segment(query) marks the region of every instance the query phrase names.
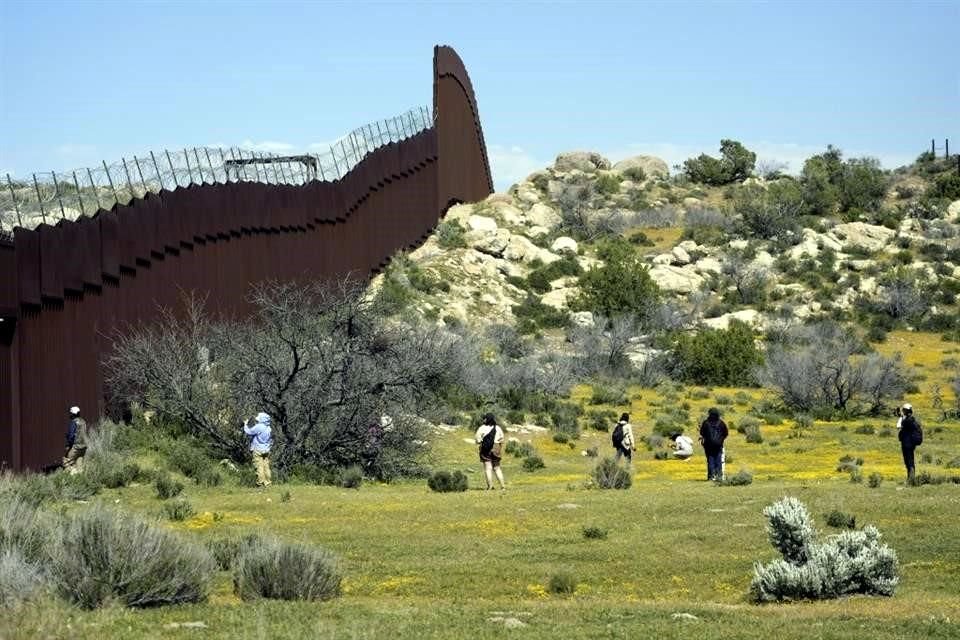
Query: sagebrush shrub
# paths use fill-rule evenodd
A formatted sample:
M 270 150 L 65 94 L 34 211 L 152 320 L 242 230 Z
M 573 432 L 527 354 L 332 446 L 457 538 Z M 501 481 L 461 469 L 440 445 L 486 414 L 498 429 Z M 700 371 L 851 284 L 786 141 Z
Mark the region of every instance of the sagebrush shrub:
M 340 595 L 341 576 L 334 557 L 326 550 L 300 543 L 288 543 L 275 540 L 263 540 L 243 547 L 236 558 L 234 576 L 234 591 L 242 600 L 251 600 L 261 598 L 289 600 L 326 600 Z
M 597 486 L 602 489 L 628 489 L 632 484 L 632 478 L 629 472 L 620 466 L 611 458 L 605 458 L 596 465 L 593 471 L 593 479 Z
M 744 431 L 746 442 L 749 443 L 759 444 L 763 442 L 763 437 L 761 433 L 759 425 L 749 425 Z
M 164 529 L 152 525 L 132 515 L 98 507 L 74 515 L 63 522 L 51 554 L 51 573 L 58 590 L 63 597 L 83 608 L 93 609 L 109 601 L 116 601 L 132 608 L 205 601 L 214 568 L 213 559 L 205 549 Z
M 596 526 L 585 526 L 583 529 L 583 537 L 586 539 L 606 539 L 608 535 L 608 530 L 604 528 Z
M 184 440 L 179 440 L 171 443 L 167 452 L 167 459 L 173 469 L 190 478 L 196 478 L 209 469 L 211 462 L 196 443 L 192 443 Z
M 877 472 L 874 472 L 869 476 L 868 481 L 868 486 L 871 488 L 878 488 L 881 484 L 883 480 L 883 475 Z
M 814 540 L 812 521 L 804 506 L 796 498 L 786 497 L 763 511 L 768 518 L 768 529 L 771 541 L 785 557 L 766 564 L 756 563 L 750 589 L 753 599 L 758 602 L 809 599 L 835 598 L 856 593 L 892 596 L 899 580 L 896 554 L 886 545 L 880 543 L 881 535 L 875 527 L 867 526 L 861 531 L 848 531 L 829 538 L 820 544 Z
M 182 499 L 168 502 L 163 504 L 163 511 L 167 518 L 172 521 L 182 521 L 192 516 L 196 512 L 189 501 Z
M 224 570 L 228 570 L 232 569 L 241 550 L 245 547 L 260 543 L 261 539 L 258 534 L 253 533 L 242 536 L 217 538 L 206 541 L 206 547 L 214 559 L 219 569 Z
M 177 481 L 173 480 L 169 474 L 163 473 L 159 473 L 154 482 L 155 491 L 158 498 L 162 500 L 166 500 L 180 494 L 183 489 L 183 484 Z
M 567 572 L 560 572 L 551 576 L 547 585 L 547 591 L 554 594 L 567 595 L 571 595 L 575 593 L 576 589 L 576 578 L 571 574 Z
M 540 455 L 532 454 L 523 459 L 522 468 L 526 471 L 532 472 L 545 467 L 545 463 Z
M 53 536 L 54 527 L 51 519 L 32 504 L 17 496 L 13 496 L 0 510 L 0 551 L 15 550 L 26 560 L 30 562 L 40 562 L 45 558 L 47 545 L 49 541 Z
M 0 610 L 15 608 L 20 604 L 34 598 L 46 589 L 46 580 L 38 565 L 29 561 L 16 549 L 0 549 Z
M 752 484 L 753 478 L 752 474 L 748 471 L 744 470 L 740 470 L 735 474 L 728 476 L 717 482 L 718 485 L 723 486 L 743 486 Z M 727 460 L 730 461 L 728 456 Z
M 825 515 L 826 524 L 831 527 L 840 528 L 854 529 L 856 520 L 854 515 L 835 509 Z
M 428 478 L 428 485 L 430 489 L 436 492 L 461 492 L 467 490 L 468 484 L 466 475 L 459 471 L 455 471 L 451 473 L 446 471 L 437 471 Z
M 124 462 L 120 456 L 115 454 L 108 454 L 91 465 L 90 473 L 104 486 L 112 489 L 125 487 L 138 479 L 142 473 L 139 465 L 133 462 Z
M 353 465 L 342 469 L 338 472 L 337 481 L 338 486 L 345 488 L 351 488 L 355 489 L 361 487 L 363 480 L 363 474 L 362 470 L 359 466 Z

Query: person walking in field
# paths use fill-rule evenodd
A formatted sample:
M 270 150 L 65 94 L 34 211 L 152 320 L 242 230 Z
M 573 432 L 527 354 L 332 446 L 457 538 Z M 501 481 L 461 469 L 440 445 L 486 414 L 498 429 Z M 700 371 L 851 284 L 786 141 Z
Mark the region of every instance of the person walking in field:
M 636 450 L 633 432 L 628 413 L 622 413 L 619 420 L 615 426 L 612 435 L 612 443 L 616 451 L 615 460 L 618 463 L 621 457 L 625 457 L 628 465 L 632 465 L 632 452 Z
M 898 421 L 898 438 L 900 442 L 903 459 L 906 469 L 908 483 L 913 483 L 915 479 L 915 447 L 922 445 L 923 437 L 921 425 L 914 415 L 912 405 L 906 402 L 901 409 L 901 417 Z
M 670 437 L 674 451 L 674 458 L 682 460 L 688 460 L 693 454 L 693 440 L 684 434 L 674 432 Z
M 495 473 L 501 490 L 505 489 L 505 482 L 501 467 L 501 459 L 504 436 L 502 429 L 498 426 L 492 413 L 488 413 L 483 416 L 482 423 L 475 433 L 475 441 L 479 448 L 479 457 L 483 464 L 487 490 L 494 489 L 493 477 Z
M 74 406 L 67 411 L 70 418 L 66 432 L 65 453 L 62 460 L 62 467 L 72 475 L 83 472 L 83 462 L 87 447 L 87 424 L 80 415 L 80 407 Z
M 257 475 L 257 486 L 262 487 L 269 487 L 271 483 L 271 474 L 269 456 L 272 445 L 271 417 L 266 412 L 260 412 L 253 418 L 245 423 L 243 427 L 245 434 L 250 437 L 250 448 L 254 465 Z
M 700 438 L 707 460 L 707 479 L 719 481 L 723 480 L 723 463 L 724 443 L 729 433 L 727 426 L 721 418 L 717 408 L 709 408 L 707 419 L 702 422 L 699 432 Z

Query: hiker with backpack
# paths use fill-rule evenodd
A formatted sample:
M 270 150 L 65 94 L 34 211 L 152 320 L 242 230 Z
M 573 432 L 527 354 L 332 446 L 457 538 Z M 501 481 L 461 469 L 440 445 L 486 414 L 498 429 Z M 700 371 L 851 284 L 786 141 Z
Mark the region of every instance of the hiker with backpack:
M 501 459 L 504 436 L 502 429 L 498 426 L 492 413 L 486 413 L 483 418 L 481 426 L 476 430 L 475 440 L 479 447 L 479 456 L 484 466 L 485 477 L 488 491 L 494 489 L 493 480 L 494 472 L 499 483 L 501 490 L 505 489 L 505 482 L 501 468 Z
M 615 461 L 618 463 L 621 457 L 625 457 L 628 465 L 632 465 L 632 453 L 636 448 L 630 420 L 628 413 L 623 413 L 614 428 L 612 434 L 612 443 L 616 452 Z
M 724 442 L 729 433 L 727 426 L 721 418 L 718 409 L 711 407 L 708 411 L 707 419 L 702 422 L 699 432 L 700 438 L 707 460 L 707 479 L 719 481 L 723 480 L 723 464 Z
M 901 407 L 901 416 L 898 422 L 899 431 L 898 436 L 901 446 L 902 454 L 907 474 L 907 482 L 912 484 L 915 480 L 915 461 L 914 456 L 915 448 L 923 443 L 922 427 L 913 414 L 912 404 L 906 403 Z

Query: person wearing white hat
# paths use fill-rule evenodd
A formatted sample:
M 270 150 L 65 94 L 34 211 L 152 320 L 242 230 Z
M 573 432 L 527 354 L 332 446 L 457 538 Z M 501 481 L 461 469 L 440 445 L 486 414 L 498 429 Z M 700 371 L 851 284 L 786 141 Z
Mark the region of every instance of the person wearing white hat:
M 898 439 L 901 445 L 902 454 L 906 470 L 908 484 L 915 481 L 915 448 L 921 444 L 923 440 L 922 428 L 918 420 L 914 417 L 912 405 L 906 402 L 901 408 L 901 417 L 898 421 Z
M 260 412 L 255 417 L 244 423 L 243 428 L 246 435 L 250 437 L 250 448 L 257 475 L 257 485 L 261 487 L 267 487 L 271 485 L 271 475 L 269 455 L 272 444 L 271 416 L 264 412 Z
M 68 412 L 70 419 L 67 428 L 66 434 L 65 453 L 62 460 L 62 467 L 72 475 L 83 472 L 83 461 L 87 448 L 87 424 L 80 416 L 80 409 L 76 406 L 71 406 Z

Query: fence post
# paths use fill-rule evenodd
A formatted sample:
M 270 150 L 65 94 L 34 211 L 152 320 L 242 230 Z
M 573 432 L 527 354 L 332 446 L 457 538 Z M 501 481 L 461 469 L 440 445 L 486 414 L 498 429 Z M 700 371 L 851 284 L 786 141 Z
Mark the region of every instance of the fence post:
M 194 151 L 198 172 L 200 175 L 200 185 L 205 184 L 205 178 L 202 172 L 202 163 L 200 158 L 196 147 L 194 147 Z
M 420 108 L 425 128 L 430 128 L 430 121 L 429 114 L 425 106 L 421 106 Z
M 142 169 L 136 156 L 134 154 L 133 158 L 144 190 L 144 198 L 149 191 L 149 190 L 146 184 L 142 171 Z
M 334 148 L 332 145 L 330 148 L 330 153 L 338 179 L 342 177 L 342 175 L 340 171 L 339 166 L 336 160 Z
M 110 186 L 115 198 L 115 204 L 119 204 L 119 200 L 116 189 L 107 165 L 105 161 L 102 161 Z
M 289 182 L 286 174 L 284 171 L 284 166 L 285 162 L 278 163 L 280 166 L 280 171 L 282 179 L 284 184 L 289 184 Z
M 8 172 L 6 175 L 9 189 L 10 190 L 12 199 L 17 216 L 18 226 L 22 227 L 23 225 L 19 207 L 17 203 L 16 193 L 10 176 Z
M 151 149 L 150 153 L 151 159 L 154 165 L 156 174 L 159 184 L 159 190 L 161 191 L 165 189 L 165 187 L 161 173 L 153 151 Z
M 93 191 L 95 196 L 98 211 L 103 208 L 99 199 L 99 192 L 98 188 L 93 180 L 92 173 L 89 167 L 85 170 L 87 170 L 89 180 Z
M 65 214 L 63 205 L 59 189 L 59 184 L 56 178 L 56 172 L 51 172 L 55 187 L 55 191 L 56 197 L 58 201 L 61 212 L 61 220 L 65 219 Z
M 189 179 L 189 184 L 193 184 L 192 170 L 186 148 L 184 148 L 183 153 L 184 153 L 185 161 L 187 166 Z
M 935 158 L 935 139 L 931 139 L 931 155 L 932 153 L 934 160 Z
M 223 168 L 225 179 L 225 183 L 230 183 L 229 173 L 227 169 L 227 165 L 225 156 L 221 148 L 218 147 L 218 151 L 221 159 L 221 167 Z
M 948 161 L 950 156 L 949 151 L 949 138 L 945 139 L 945 156 Z
M 136 196 L 132 184 L 132 182 L 128 168 L 126 161 L 125 163 L 125 158 L 121 158 L 125 172 L 128 183 L 128 187 L 130 192 L 131 202 Z
M 36 173 L 32 174 L 35 186 L 35 190 L 37 194 L 39 207 L 41 212 L 41 216 L 43 223 L 46 223 L 45 212 L 43 206 L 42 197 L 39 189 L 39 185 L 35 174 Z
M 261 178 L 260 171 L 260 167 L 259 162 L 253 162 L 254 169 L 256 174 L 256 182 L 266 182 L 265 171 L 264 172 L 264 176 L 265 177 Z M 251 152 L 250 160 L 255 160 L 257 159 L 254 153 Z M 242 157 L 242 149 L 241 151 L 241 159 Z M 246 168 L 245 171 L 246 174 Z
M 164 150 L 165 153 L 168 160 L 168 165 L 169 165 L 174 178 L 175 188 L 179 188 L 179 183 L 175 168 L 174 167 L 168 150 Z
M 77 194 L 77 198 L 79 207 L 80 208 L 81 216 L 85 216 L 85 210 L 81 194 L 79 182 L 76 175 L 75 170 L 72 173 Z
M 204 147 L 205 154 L 211 171 L 212 181 L 213 184 L 217 183 L 217 175 L 211 161 L 209 151 L 207 147 Z

